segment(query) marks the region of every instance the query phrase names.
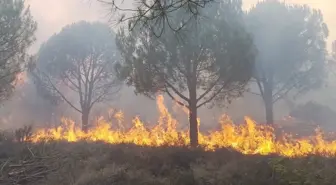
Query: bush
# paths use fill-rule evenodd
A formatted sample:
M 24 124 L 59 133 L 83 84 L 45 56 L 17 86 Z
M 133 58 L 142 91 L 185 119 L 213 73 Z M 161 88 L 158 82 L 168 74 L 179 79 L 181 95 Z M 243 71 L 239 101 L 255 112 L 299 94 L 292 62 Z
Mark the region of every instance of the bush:
M 312 122 L 318 124 L 324 124 L 328 125 L 329 124 L 333 124 L 334 120 L 336 120 L 336 112 L 329 107 L 324 105 L 319 104 L 311 101 L 304 104 L 300 105 L 290 112 L 290 116 L 303 121 L 308 122 Z
M 15 131 L 15 137 L 16 141 L 20 142 L 29 141 L 31 138 L 33 134 L 33 130 L 31 125 L 27 126 L 23 126 L 25 127 L 17 129 Z

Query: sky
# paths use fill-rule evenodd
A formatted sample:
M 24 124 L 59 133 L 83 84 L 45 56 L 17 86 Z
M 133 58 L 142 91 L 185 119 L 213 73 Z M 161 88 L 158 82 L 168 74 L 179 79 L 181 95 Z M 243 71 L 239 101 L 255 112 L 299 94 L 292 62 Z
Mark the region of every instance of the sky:
M 60 31 L 62 27 L 67 25 L 81 20 L 94 21 L 108 21 L 107 16 L 107 9 L 100 6 L 93 2 L 96 0 L 26 0 L 27 4 L 29 4 L 33 15 L 39 26 L 37 33 L 37 41 L 32 48 L 32 51 L 35 51 L 39 48 L 40 44 L 47 40 L 51 35 Z M 329 27 L 330 33 L 329 42 L 329 46 L 332 40 L 336 40 L 336 11 L 333 10 L 336 6 L 336 0 L 285 0 L 289 3 L 307 4 L 314 8 L 321 10 L 324 15 L 325 20 Z M 247 9 L 257 2 L 259 0 L 243 0 L 244 4 L 244 8 Z M 126 2 L 131 2 L 131 0 L 127 0 Z

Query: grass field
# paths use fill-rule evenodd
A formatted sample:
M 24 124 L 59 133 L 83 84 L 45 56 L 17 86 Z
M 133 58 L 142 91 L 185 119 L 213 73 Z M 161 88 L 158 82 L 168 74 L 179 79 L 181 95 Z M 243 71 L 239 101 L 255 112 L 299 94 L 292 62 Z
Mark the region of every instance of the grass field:
M 0 145 L 0 185 L 7 185 L 122 185 L 220 185 L 334 185 L 336 181 L 336 159 L 317 156 L 309 156 L 302 158 L 287 158 L 276 156 L 243 155 L 230 149 L 219 149 L 213 152 L 207 152 L 201 149 L 190 149 L 183 147 L 143 147 L 132 145 L 113 145 L 101 143 L 76 142 L 78 143 L 54 142 L 33 144 L 27 143 L 16 143 L 3 141 Z

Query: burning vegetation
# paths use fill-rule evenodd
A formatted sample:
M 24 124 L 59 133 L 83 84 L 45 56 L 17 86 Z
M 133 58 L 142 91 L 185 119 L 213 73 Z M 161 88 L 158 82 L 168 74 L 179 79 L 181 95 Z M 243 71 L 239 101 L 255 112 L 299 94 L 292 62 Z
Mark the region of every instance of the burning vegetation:
M 35 129 L 31 126 L 26 126 L 11 133 L 0 132 L 0 185 L 57 185 L 61 184 L 84 185 L 123 185 L 127 184 L 164 185 L 247 185 L 330 185 L 336 183 L 336 140 L 328 137 L 317 126 L 313 135 L 294 135 L 282 130 L 280 125 L 275 121 L 273 108 L 276 102 L 323 87 L 329 78 L 329 70 L 336 59 L 335 48 L 330 54 L 327 50 L 328 27 L 323 18 L 322 12 L 303 5 L 291 5 L 284 2 L 266 0 L 258 3 L 248 11 L 243 10 L 241 0 L 220 0 L 216 6 L 208 6 L 213 0 L 199 1 L 188 0 L 166 1 L 140 1 L 135 14 L 126 19 L 129 26 L 128 32 L 121 26 L 116 33 L 110 30 L 110 26 L 99 22 L 79 22 L 66 26 L 48 39 L 33 57 L 27 52 L 34 41 L 37 26 L 24 0 L 0 0 L 0 102 L 11 96 L 15 87 L 35 87 L 34 96 L 40 96 L 44 110 L 54 119 L 54 110 L 61 105 L 65 104 L 81 116 L 81 125 L 68 118 L 63 118 L 59 127 Z M 264 105 L 267 125 L 257 123 L 248 116 L 243 124 L 236 124 L 225 114 L 219 118 L 219 129 L 205 131 L 200 129 L 201 120 L 198 114 L 199 109 L 208 105 L 228 106 L 235 99 L 243 97 L 247 92 L 259 96 Z M 92 112 L 98 105 L 111 102 L 124 86 L 132 86 L 135 92 L 157 100 L 159 115 L 157 123 L 153 126 L 137 117 L 130 121 L 126 121 L 123 111 L 109 112 L 109 118 L 102 117 L 91 123 Z M 290 116 L 322 123 L 336 119 L 332 110 L 313 103 L 308 103 L 291 112 Z M 170 98 L 188 118 L 188 128 L 183 128 L 180 121 L 168 111 L 161 93 Z M 33 96 L 24 95 L 27 90 L 22 90 L 22 98 L 31 100 Z M 34 100 L 28 105 L 30 110 L 38 106 Z M 119 10 L 112 1 L 109 5 Z M 198 19 L 198 14 L 202 14 L 204 18 Z M 300 125 L 300 131 L 306 126 Z M 120 22 L 125 22 L 123 15 Z M 46 101 L 50 109 L 45 106 Z
M 200 148 L 189 148 L 189 138 L 188 130 L 181 130 L 177 120 L 173 118 L 165 106 L 163 96 L 157 96 L 157 107 L 160 113 L 157 125 L 150 128 L 146 127 L 146 123 L 142 122 L 139 117 L 134 118 L 132 124 L 127 127 L 123 112 L 119 111 L 109 112 L 114 121 L 110 122 L 102 118 L 86 132 L 76 125 L 74 121 L 64 118 L 61 126 L 51 129 L 41 129 L 34 131 L 28 126 L 16 130 L 15 135 L 16 141 L 14 142 L 5 137 L 0 143 L 0 174 L 0 184 L 17 185 L 52 185 L 65 184 L 88 185 L 96 184 L 103 185 L 115 184 L 178 185 L 207 184 L 211 185 L 222 184 L 240 185 L 245 184 L 258 185 L 262 184 L 287 185 L 294 183 L 299 184 L 314 185 L 318 184 L 331 185 L 336 179 L 332 173 L 335 169 L 336 142 L 324 140 L 322 132 L 318 131 L 315 135 L 308 138 L 295 138 L 288 134 L 278 135 L 278 130 L 270 126 L 258 124 L 246 116 L 245 124 L 235 125 L 228 116 L 222 116 L 219 121 L 222 127 L 219 131 L 212 131 L 207 134 L 199 132 Z M 181 106 L 182 112 L 189 113 Z
M 216 131 L 211 131 L 208 133 L 199 133 L 200 146 L 209 152 L 221 148 L 231 148 L 243 154 L 257 154 L 266 155 L 275 154 L 287 157 L 298 157 L 311 155 L 336 156 L 336 141 L 331 141 L 324 139 L 322 131 L 316 129 L 316 135 L 304 138 L 297 138 L 287 133 L 277 134 L 277 130 L 270 126 L 258 124 L 248 117 L 245 118 L 245 124 L 235 125 L 228 116 L 222 116 L 219 121 L 221 125 L 221 129 Z M 107 122 L 102 118 L 97 121 L 96 125 L 87 132 L 83 132 L 71 119 L 63 119 L 61 126 L 53 129 L 42 129 L 38 130 L 30 137 L 26 139 L 35 143 L 46 141 L 58 141 L 77 142 L 85 140 L 91 142 L 101 141 L 110 144 L 133 144 L 141 146 L 159 147 L 162 146 L 186 146 L 190 143 L 188 131 L 177 129 L 178 123 L 172 116 L 164 105 L 162 96 L 157 97 L 157 105 L 160 115 L 156 126 L 149 128 L 145 127 L 146 123 L 142 122 L 139 117 L 134 118 L 129 128 L 125 128 L 121 127 L 123 120 L 123 113 L 119 111 L 114 114 L 115 123 Z

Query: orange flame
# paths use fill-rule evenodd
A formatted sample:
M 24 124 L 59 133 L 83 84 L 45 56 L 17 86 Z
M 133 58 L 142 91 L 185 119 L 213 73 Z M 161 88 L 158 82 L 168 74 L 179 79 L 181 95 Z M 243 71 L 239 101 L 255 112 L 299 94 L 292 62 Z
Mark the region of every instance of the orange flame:
M 276 154 L 283 156 L 292 157 L 305 156 L 310 154 L 314 154 L 328 156 L 336 156 L 336 141 L 328 141 L 323 139 L 323 133 L 320 131 L 316 131 L 316 135 L 308 138 L 299 139 L 295 139 L 290 135 L 286 134 L 281 137 L 276 139 L 273 127 L 258 124 L 248 117 L 245 118 L 245 124 L 241 125 L 235 125 L 228 116 L 224 115 L 218 120 L 223 128 L 218 131 L 210 132 L 209 134 L 199 133 L 199 143 L 207 150 L 214 150 L 218 148 L 232 148 L 244 154 L 259 154 L 263 155 Z M 132 143 L 143 146 L 161 146 L 165 145 L 174 146 L 187 146 L 189 142 L 189 135 L 187 130 L 181 131 L 176 128 L 178 123 L 171 115 L 164 105 L 162 96 L 158 96 L 157 103 L 160 114 L 157 126 L 150 128 L 146 128 L 138 116 L 131 121 L 133 126 L 129 129 L 112 129 L 112 123 L 108 122 L 103 119 L 99 119 L 97 125 L 86 133 L 82 132 L 81 129 L 75 127 L 75 123 L 72 120 L 64 118 L 62 121 L 63 125 L 55 129 L 42 129 L 37 131 L 33 136 L 32 141 L 37 142 L 45 140 L 64 140 L 70 142 L 74 142 L 82 140 L 93 141 L 102 141 L 113 144 L 126 143 Z M 124 117 L 121 111 L 114 113 L 114 118 L 117 119 L 117 123 L 121 128 Z
M 13 82 L 14 85 L 17 86 L 22 86 L 27 80 L 27 73 L 25 72 L 21 72 L 17 74 L 16 75 L 15 80 Z

